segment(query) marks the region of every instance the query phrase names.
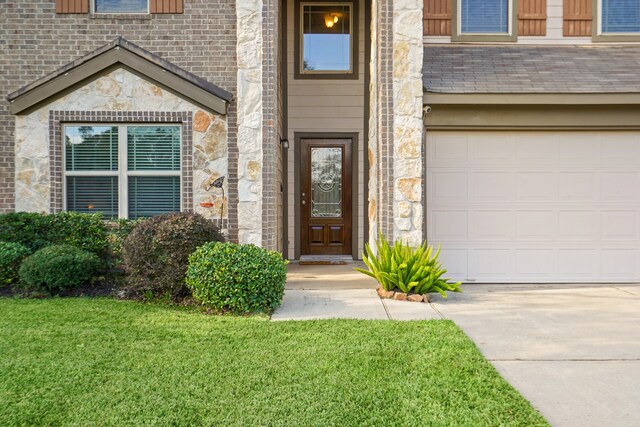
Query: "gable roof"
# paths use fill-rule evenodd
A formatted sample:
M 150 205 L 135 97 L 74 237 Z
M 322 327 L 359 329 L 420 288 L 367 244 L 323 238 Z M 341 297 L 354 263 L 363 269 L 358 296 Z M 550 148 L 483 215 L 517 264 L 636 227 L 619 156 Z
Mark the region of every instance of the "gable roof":
M 8 95 L 7 98 L 10 103 L 10 109 L 13 114 L 18 114 L 64 91 L 73 86 L 114 67 L 123 66 L 141 75 L 145 78 L 156 82 L 168 88 L 183 97 L 221 114 L 226 114 L 228 104 L 233 98 L 232 94 L 213 84 L 149 52 L 119 36 L 118 38 L 107 44 Z
M 430 45 L 424 47 L 423 84 L 425 92 L 448 94 L 640 94 L 640 45 L 595 46 L 532 46 L 520 45 L 514 46 L 478 45 Z

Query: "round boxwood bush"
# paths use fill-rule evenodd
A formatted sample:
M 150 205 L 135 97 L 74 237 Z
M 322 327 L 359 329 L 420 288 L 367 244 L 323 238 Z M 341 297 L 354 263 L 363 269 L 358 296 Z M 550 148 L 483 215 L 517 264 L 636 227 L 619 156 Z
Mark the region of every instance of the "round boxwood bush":
M 175 300 L 181 299 L 189 295 L 189 291 L 185 284 L 184 280 L 190 254 L 199 246 L 212 241 L 225 241 L 223 236 L 213 221 L 209 220 L 198 214 L 184 212 L 159 215 L 137 224 L 123 242 L 122 249 L 123 266 L 126 273 L 127 292 L 129 296 L 140 297 L 162 297 L 169 296 Z
M 54 291 L 75 288 L 89 283 L 97 271 L 100 265 L 100 259 L 93 253 L 66 244 L 49 246 L 35 252 L 24 260 L 19 270 L 19 277 L 22 285 L 32 289 Z
M 240 245 L 228 243 L 208 243 L 196 250 L 190 257 L 185 281 L 195 300 L 216 311 L 226 311 L 238 314 L 258 312 L 272 312 L 281 304 L 286 280 L 286 264 L 280 253 L 265 250 L 253 245 Z
M 11 242 L 0 242 L 0 286 L 13 283 L 18 279 L 18 270 L 24 258 L 30 255 L 31 251 L 25 246 L 19 243 Z

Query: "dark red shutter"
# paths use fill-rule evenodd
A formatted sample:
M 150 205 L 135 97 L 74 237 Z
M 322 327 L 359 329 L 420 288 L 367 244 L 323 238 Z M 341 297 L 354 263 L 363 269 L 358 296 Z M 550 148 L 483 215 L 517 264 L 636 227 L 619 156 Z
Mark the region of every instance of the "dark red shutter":
M 89 13 L 89 0 L 56 0 L 56 13 L 63 14 L 82 14 Z
M 150 12 L 154 14 L 168 14 L 183 13 L 183 0 L 150 0 Z

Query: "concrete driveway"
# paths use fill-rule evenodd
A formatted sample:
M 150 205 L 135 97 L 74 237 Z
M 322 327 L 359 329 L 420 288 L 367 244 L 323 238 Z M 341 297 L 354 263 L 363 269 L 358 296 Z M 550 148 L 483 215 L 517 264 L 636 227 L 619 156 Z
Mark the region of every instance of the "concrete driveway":
M 436 295 L 430 304 L 413 303 L 379 299 L 375 292 L 376 282 L 353 271 L 354 264 L 346 266 L 303 266 L 292 264 L 289 269 L 287 288 L 283 305 L 273 316 L 274 320 L 333 318 L 389 319 L 396 320 L 451 319 L 465 331 L 499 372 L 539 410 L 553 426 L 565 427 L 640 427 L 640 285 L 465 285 L 461 294 L 451 294 L 447 301 Z
M 466 285 L 462 294 L 453 294 L 447 301 L 437 298 L 431 304 L 444 318 L 451 319 L 465 331 L 502 375 L 531 402 L 555 426 L 597 427 L 640 426 L 640 285 L 606 285 L 590 286 L 568 285 Z

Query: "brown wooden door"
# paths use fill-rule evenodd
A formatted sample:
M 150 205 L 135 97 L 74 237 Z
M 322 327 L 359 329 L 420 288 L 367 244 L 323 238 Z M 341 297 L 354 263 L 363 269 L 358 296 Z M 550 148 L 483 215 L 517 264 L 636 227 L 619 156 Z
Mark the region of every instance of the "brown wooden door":
M 300 196 L 301 228 L 301 255 L 351 255 L 352 251 L 352 146 L 352 141 L 348 139 L 301 139 L 301 192 Z

